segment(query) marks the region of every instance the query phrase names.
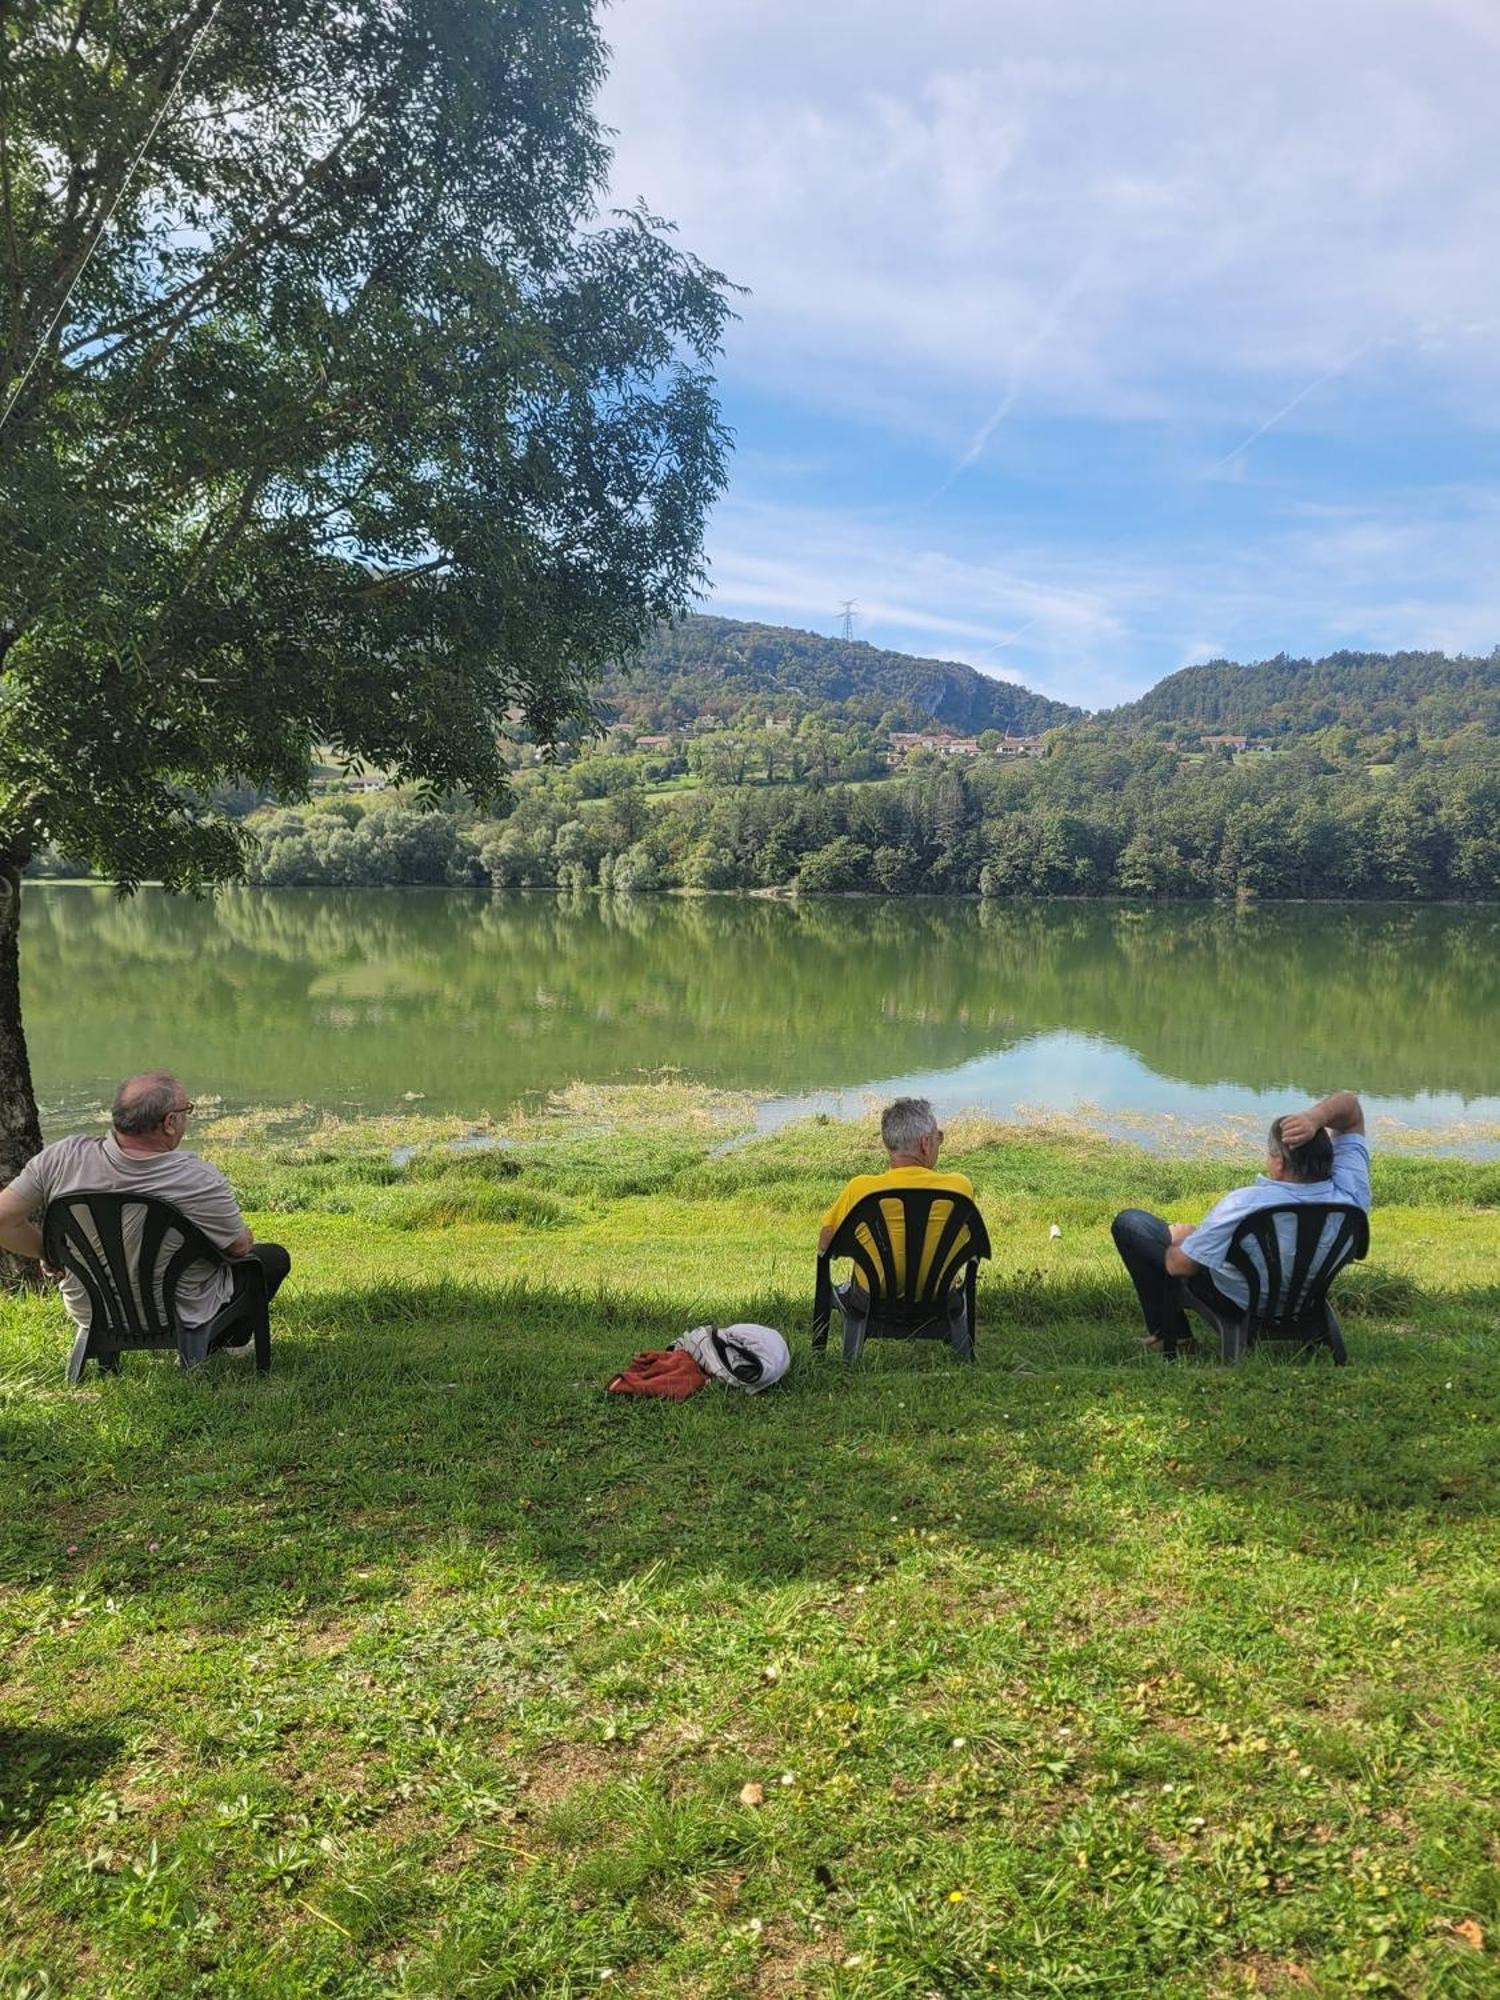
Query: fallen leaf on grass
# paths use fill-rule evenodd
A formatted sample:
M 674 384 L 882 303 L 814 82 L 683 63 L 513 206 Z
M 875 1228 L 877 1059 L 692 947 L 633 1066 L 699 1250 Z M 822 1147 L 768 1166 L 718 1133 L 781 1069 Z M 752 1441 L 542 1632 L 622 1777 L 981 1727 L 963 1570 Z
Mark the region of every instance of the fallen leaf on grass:
M 1470 1918 L 1454 1923 L 1451 1927 L 1454 1934 L 1476 1951 L 1483 1951 L 1485 1947 L 1485 1934 L 1479 1923 Z
M 764 1802 L 764 1791 L 762 1785 L 754 1781 L 745 1783 L 739 1794 L 739 1802 L 748 1807 L 760 1807 Z

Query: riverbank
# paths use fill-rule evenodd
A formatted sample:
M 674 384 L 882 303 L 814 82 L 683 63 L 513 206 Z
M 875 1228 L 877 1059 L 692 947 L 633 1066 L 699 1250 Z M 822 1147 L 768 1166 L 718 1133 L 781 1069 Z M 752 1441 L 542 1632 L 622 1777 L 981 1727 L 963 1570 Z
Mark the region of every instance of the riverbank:
M 584 1087 L 507 1124 L 414 1118 L 296 1132 L 273 1117 L 213 1121 L 201 1137 L 295 1259 L 267 1382 L 230 1362 L 189 1380 L 146 1356 L 70 1394 L 53 1301 L 0 1307 L 0 1631 L 3 1635 L 0 1990 L 89 1996 L 637 1993 L 641 1995 L 1493 1992 L 1496 1480 L 1500 1169 L 1423 1156 L 1379 1159 L 1372 1257 L 1341 1286 L 1352 1364 L 1343 1374 L 1255 1357 L 1239 1372 L 1143 1359 L 1106 1223 L 1125 1198 L 1192 1217 L 1237 1175 L 1223 1157 L 1170 1158 L 1059 1127 L 950 1126 L 949 1153 L 976 1179 L 997 1251 L 981 1292 L 979 1366 L 959 1371 L 936 1349 L 878 1349 L 854 1372 L 806 1353 L 812 1234 L 832 1188 L 871 1159 L 874 1130 L 816 1123 L 720 1151 L 752 1121 L 751 1100 L 660 1083 L 625 1092 Z M 798 1357 L 789 1383 L 764 1398 L 618 1407 L 600 1393 L 611 1367 L 705 1318 L 782 1324 Z

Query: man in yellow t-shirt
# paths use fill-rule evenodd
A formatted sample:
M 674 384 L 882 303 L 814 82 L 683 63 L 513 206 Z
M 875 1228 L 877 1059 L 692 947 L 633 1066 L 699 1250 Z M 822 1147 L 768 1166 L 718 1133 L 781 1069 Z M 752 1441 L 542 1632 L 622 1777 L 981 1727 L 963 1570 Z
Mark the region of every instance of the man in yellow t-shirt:
M 929 1101 L 902 1097 L 886 1107 L 881 1120 L 882 1141 L 889 1159 L 886 1173 L 854 1176 L 823 1217 L 818 1245 L 820 1256 L 826 1252 L 841 1223 L 862 1198 L 888 1190 L 928 1188 L 973 1198 L 973 1185 L 964 1174 L 937 1174 L 936 1165 L 944 1136 Z M 901 1285 L 905 1275 L 904 1210 L 898 1201 L 881 1204 L 897 1270 L 890 1274 L 893 1287 Z M 934 1253 L 952 1208 L 940 1201 L 931 1210 L 917 1283 L 925 1281 L 927 1263 Z M 865 1303 L 857 1266 L 853 1267 L 850 1286 L 839 1295 L 861 1305 Z M 860 1240 L 879 1266 L 879 1257 L 869 1232 L 860 1228 Z

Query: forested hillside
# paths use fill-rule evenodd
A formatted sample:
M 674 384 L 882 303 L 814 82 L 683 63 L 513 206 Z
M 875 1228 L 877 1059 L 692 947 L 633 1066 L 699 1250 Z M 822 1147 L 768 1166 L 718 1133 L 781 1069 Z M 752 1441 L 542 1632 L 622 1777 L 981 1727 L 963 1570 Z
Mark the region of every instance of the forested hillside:
M 1145 739 L 1113 742 L 1066 730 L 1049 739 L 1047 755 L 1003 761 L 936 760 L 890 780 L 854 784 L 715 780 L 688 791 L 663 791 L 649 781 L 641 756 L 624 753 L 521 774 L 513 812 L 501 822 L 460 812 L 421 815 L 392 800 L 372 806 L 330 799 L 317 808 L 257 815 L 257 879 L 269 884 L 361 885 L 382 882 L 608 889 L 621 894 L 668 888 L 1034 895 L 1500 900 L 1500 743 L 1468 739 L 1451 752 L 1411 752 L 1386 767 L 1300 745 L 1267 756 L 1191 755 Z
M 547 761 L 529 744 L 511 745 L 514 799 L 506 817 L 480 816 L 460 798 L 435 814 L 393 791 L 374 801 L 330 775 L 311 806 L 254 811 L 252 878 L 269 885 L 454 884 L 638 891 L 673 888 L 1210 898 L 1500 899 L 1500 661 L 1407 654 L 1196 667 L 1174 676 L 1131 707 L 1058 725 L 1057 705 L 950 663 L 917 660 L 774 628 L 697 618 L 662 635 L 638 679 L 613 678 L 602 701 L 606 732 Z M 892 733 L 937 719 L 938 741 L 914 745 Z M 1001 742 L 1003 728 L 1033 736 L 1024 749 Z M 65 858 L 46 856 L 36 870 L 69 870 Z
M 919 728 L 937 722 L 965 736 L 991 728 L 1020 735 L 1034 735 L 1080 716 L 1082 711 L 956 662 L 917 657 L 796 629 L 707 616 L 695 616 L 659 631 L 638 667 L 611 673 L 601 691 L 599 710 L 605 720 L 626 720 L 643 729 L 668 730 L 706 715 L 729 721 L 766 713 L 837 709 L 846 717 L 898 728 Z
M 1364 737 L 1390 731 L 1410 740 L 1445 738 L 1472 724 L 1492 734 L 1500 730 L 1500 651 L 1484 659 L 1417 651 L 1388 654 L 1339 652 L 1317 660 L 1279 657 L 1248 665 L 1219 661 L 1187 668 L 1162 680 L 1137 702 L 1101 714 L 1099 723 L 1128 727 L 1156 726 L 1282 738 L 1343 726 Z

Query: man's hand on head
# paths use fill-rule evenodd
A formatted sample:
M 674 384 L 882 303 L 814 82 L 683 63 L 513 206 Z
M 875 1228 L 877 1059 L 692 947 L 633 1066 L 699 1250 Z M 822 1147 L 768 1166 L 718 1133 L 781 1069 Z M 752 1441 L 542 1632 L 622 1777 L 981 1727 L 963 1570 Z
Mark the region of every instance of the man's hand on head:
M 1321 1128 L 1313 1113 L 1306 1111 L 1288 1113 L 1281 1120 L 1281 1131 L 1283 1143 L 1293 1149 L 1303 1146 L 1314 1137 Z

